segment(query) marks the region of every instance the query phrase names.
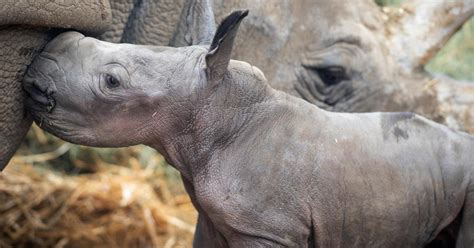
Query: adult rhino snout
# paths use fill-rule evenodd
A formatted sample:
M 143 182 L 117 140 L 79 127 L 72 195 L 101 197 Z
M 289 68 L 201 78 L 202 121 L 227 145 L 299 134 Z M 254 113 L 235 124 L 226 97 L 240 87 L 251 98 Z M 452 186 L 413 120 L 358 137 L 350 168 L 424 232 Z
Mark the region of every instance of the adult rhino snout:
M 47 44 L 43 51 L 34 59 L 27 72 L 23 80 L 23 86 L 29 97 L 27 104 L 29 109 L 35 111 L 46 112 L 48 113 L 52 111 L 56 105 L 56 101 L 54 95 L 57 90 L 56 86 L 56 82 L 64 81 L 67 80 L 65 70 L 71 61 L 64 60 L 78 47 L 79 40 L 85 37 L 85 36 L 77 32 L 66 32 L 61 34 Z

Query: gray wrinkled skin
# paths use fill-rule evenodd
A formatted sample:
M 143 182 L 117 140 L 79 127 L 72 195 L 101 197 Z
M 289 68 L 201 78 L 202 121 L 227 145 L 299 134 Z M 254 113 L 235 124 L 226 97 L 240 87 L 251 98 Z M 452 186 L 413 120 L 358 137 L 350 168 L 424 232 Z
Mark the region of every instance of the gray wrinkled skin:
M 238 23 L 246 14 L 237 11 L 238 19 L 229 18 L 232 25 L 221 25 L 211 46 L 193 46 L 178 48 L 107 43 L 72 32 L 62 34 L 50 42 L 29 69 L 23 85 L 30 95 L 27 104 L 36 122 L 43 128 L 68 141 L 90 146 L 111 147 L 145 144 L 154 148 L 164 155 L 167 161 L 181 172 L 186 188 L 199 212 L 199 216 L 194 247 L 420 247 L 425 245 L 457 217 L 462 219 L 456 247 L 472 247 L 474 243 L 474 188 L 472 174 L 474 163 L 474 138 L 410 113 L 379 113 L 353 114 L 328 112 L 300 99 L 271 88 L 260 70 L 244 62 L 229 60 Z
M 197 12 L 209 12 L 210 16 L 214 19 L 214 14 L 211 7 L 210 1 L 204 0 L 145 0 L 141 1 L 125 0 L 111 0 L 110 3 L 112 11 L 112 22 L 111 28 L 97 38 L 105 41 L 117 43 L 127 43 L 144 45 L 177 46 L 185 46 L 193 44 L 183 36 L 189 35 L 189 30 L 186 28 L 189 18 L 194 13 L 189 11 L 189 5 L 197 5 L 202 6 Z M 213 20 L 212 23 L 207 24 L 215 25 Z M 203 3 L 207 5 L 200 5 Z
M 40 50 L 50 39 L 46 30 L 37 28 L 4 27 L 0 29 L 0 128 L 0 171 L 5 167 L 25 136 L 32 122 L 32 118 L 28 118 L 24 110 L 24 95 L 21 85 L 21 77 L 26 71 L 27 66 L 40 51 Z

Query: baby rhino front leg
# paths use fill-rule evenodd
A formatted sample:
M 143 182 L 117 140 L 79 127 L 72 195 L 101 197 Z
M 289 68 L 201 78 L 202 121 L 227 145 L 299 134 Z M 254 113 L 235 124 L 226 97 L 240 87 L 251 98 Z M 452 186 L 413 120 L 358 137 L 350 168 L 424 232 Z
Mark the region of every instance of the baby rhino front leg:
M 238 248 L 251 247 L 286 247 L 256 236 L 252 237 L 246 236 L 236 233 L 231 233 L 227 239 L 217 231 L 211 222 L 207 221 L 203 214 L 200 214 L 199 216 L 193 243 L 193 248 L 217 248 L 234 247 Z
M 207 216 L 201 213 L 198 216 L 197 224 L 194 236 L 193 245 L 194 248 L 218 248 L 229 247 L 225 239 L 217 230 Z
M 253 247 L 257 248 L 284 247 L 288 247 L 283 245 L 273 242 L 262 237 L 254 236 L 248 236 L 242 237 L 244 236 L 235 235 L 229 242 L 229 246 L 232 248 L 250 247 L 255 248 Z
M 459 236 L 455 246 L 458 248 L 470 248 L 474 247 L 474 189 L 472 189 L 467 192 L 464 206 L 463 207 L 462 219 L 461 226 L 459 232 Z
M 194 242 L 194 247 L 234 247 L 238 248 L 247 247 L 308 247 L 308 243 L 310 230 L 308 223 L 300 220 L 294 213 L 277 211 L 284 206 L 265 205 L 259 204 L 257 199 L 250 197 L 232 197 L 238 193 L 231 193 L 232 196 L 227 197 L 220 193 L 229 191 L 224 187 L 220 187 L 221 191 L 212 190 L 213 194 L 209 194 L 209 190 L 202 191 L 197 189 L 195 205 L 199 212 L 199 217 Z
M 193 244 L 193 248 L 215 248 L 236 247 L 240 248 L 247 247 L 287 247 L 276 242 L 262 236 L 256 235 L 258 234 L 253 235 L 246 233 L 242 233 L 233 228 L 229 227 L 222 222 L 220 226 L 221 231 L 218 230 L 219 225 L 215 225 L 202 208 L 198 204 L 197 208 L 199 212 L 197 224 Z M 226 217 L 222 218 L 217 218 L 216 223 L 219 223 L 221 219 L 226 219 Z M 248 229 L 249 230 L 253 229 L 250 225 Z M 220 215 L 214 215 L 215 218 Z M 247 220 L 242 222 L 248 222 Z M 233 215 L 229 213 L 228 215 Z

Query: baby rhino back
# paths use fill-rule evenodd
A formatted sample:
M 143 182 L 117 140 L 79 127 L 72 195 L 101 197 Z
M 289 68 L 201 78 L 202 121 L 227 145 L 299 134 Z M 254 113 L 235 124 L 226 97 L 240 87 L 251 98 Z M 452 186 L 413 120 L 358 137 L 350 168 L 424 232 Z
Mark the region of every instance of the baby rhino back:
M 459 214 L 464 203 L 467 188 L 471 179 L 473 142 L 473 138 L 465 134 L 455 132 L 445 127 L 413 114 L 405 113 L 339 114 L 329 112 L 326 125 L 330 129 L 320 135 L 320 142 L 326 144 L 324 149 L 317 152 L 329 154 L 319 158 L 316 167 L 320 168 L 314 176 L 314 185 L 312 186 L 314 221 L 321 224 L 315 230 L 317 237 L 326 237 L 316 242 L 324 246 L 330 246 L 342 243 L 342 247 L 363 246 L 398 247 L 400 240 L 405 240 L 407 246 L 419 247 L 426 244 L 433 238 Z M 334 185 L 329 191 L 327 185 Z M 325 201 L 332 204 L 318 204 Z

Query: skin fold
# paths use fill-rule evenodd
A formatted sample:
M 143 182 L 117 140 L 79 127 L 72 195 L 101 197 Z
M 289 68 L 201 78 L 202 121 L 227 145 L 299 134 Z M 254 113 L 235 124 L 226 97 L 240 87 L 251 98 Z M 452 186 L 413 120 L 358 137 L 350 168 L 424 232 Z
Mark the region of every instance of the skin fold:
M 23 85 L 29 96 L 27 103 L 29 111 L 40 127 L 70 142 L 97 147 L 117 147 L 144 144 L 154 148 L 165 156 L 168 163 L 180 171 L 187 190 L 199 214 L 194 247 L 422 247 L 435 238 L 440 231 L 459 217 L 460 223 L 456 247 L 472 247 L 474 243 L 474 200 L 472 178 L 474 162 L 474 137 L 448 128 L 412 113 L 373 113 L 353 114 L 329 112 L 298 98 L 272 88 L 258 68 L 247 63 L 230 59 L 237 30 L 247 11 L 236 11 L 223 20 L 212 40 L 198 34 L 207 30 L 198 24 L 191 38 L 194 45 L 180 48 L 109 43 L 90 38 L 76 32 L 64 33 L 51 41 L 28 69 Z

